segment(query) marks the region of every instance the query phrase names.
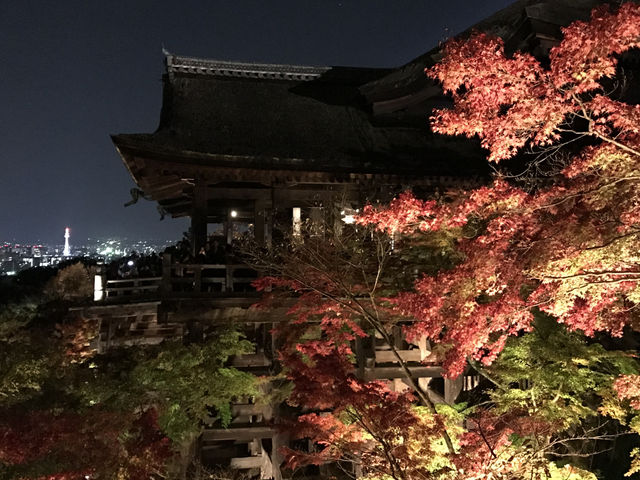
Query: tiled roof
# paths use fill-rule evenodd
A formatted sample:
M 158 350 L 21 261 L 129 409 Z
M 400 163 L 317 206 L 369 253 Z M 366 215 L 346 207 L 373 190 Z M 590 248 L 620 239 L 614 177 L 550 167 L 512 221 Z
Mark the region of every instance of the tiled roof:
M 167 73 L 182 73 L 229 77 L 259 78 L 266 79 L 304 81 L 314 80 L 330 70 L 330 67 L 288 65 L 232 62 L 171 55 L 166 56 Z

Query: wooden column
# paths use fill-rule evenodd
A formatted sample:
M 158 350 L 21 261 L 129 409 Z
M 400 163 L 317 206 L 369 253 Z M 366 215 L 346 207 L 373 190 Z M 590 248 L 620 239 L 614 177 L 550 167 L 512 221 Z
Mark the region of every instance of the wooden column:
M 271 205 L 269 201 L 257 199 L 254 204 L 254 235 L 256 242 L 260 245 L 269 246 L 271 239 Z
M 314 236 L 324 236 L 325 227 L 324 210 L 322 207 L 315 206 L 310 208 L 310 212 L 309 217 L 311 221 L 311 234 Z
M 195 258 L 206 243 L 207 231 L 207 186 L 204 180 L 198 179 L 194 186 L 193 204 L 192 208 L 191 221 L 192 247 L 192 254 Z
M 403 350 L 404 341 L 404 337 L 401 326 L 396 325 L 392 327 L 392 332 L 394 345 L 397 350 Z
M 234 210 L 228 209 L 226 219 L 223 225 L 223 229 L 225 240 L 227 245 L 232 245 L 233 237 L 233 226 L 234 218 L 231 213 Z
M 232 215 L 232 210 L 227 210 L 227 217 L 224 224 L 224 233 L 226 241 L 226 250 L 227 254 L 226 257 L 225 292 L 231 292 L 234 290 L 233 279 L 233 251 L 231 247 L 233 242 L 233 226 L 234 218 Z
M 166 252 L 162 254 L 162 278 L 160 288 L 161 293 L 166 294 L 172 291 L 171 279 L 172 273 L 172 266 L 171 268 L 172 261 L 171 254 Z
M 365 351 L 362 337 L 356 336 L 355 342 L 356 364 L 357 368 L 356 372 L 359 379 L 364 379 L 365 373 L 365 361 L 366 363 Z
M 460 375 L 460 376 L 454 379 L 444 378 L 444 394 L 445 402 L 450 405 L 454 403 L 456 399 L 462 391 L 464 383 L 464 375 Z

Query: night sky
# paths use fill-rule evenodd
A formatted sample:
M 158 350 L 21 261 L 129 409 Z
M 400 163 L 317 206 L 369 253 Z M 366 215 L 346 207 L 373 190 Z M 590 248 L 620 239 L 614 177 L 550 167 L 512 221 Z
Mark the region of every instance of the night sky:
M 168 218 L 161 222 L 154 203 L 142 201 L 132 207 L 123 208 L 133 184 L 108 135 L 114 133 L 146 133 L 156 130 L 161 104 L 162 46 L 176 54 L 235 61 L 313 65 L 342 65 L 384 67 L 400 66 L 448 38 L 509 4 L 512 0 L 342 0 L 292 0 L 110 1 L 98 0 L 56 1 L 0 0 L 0 241 L 61 243 L 64 227 L 70 225 L 74 242 L 81 243 L 88 237 L 120 236 L 136 239 L 178 239 L 187 227 L 186 220 Z

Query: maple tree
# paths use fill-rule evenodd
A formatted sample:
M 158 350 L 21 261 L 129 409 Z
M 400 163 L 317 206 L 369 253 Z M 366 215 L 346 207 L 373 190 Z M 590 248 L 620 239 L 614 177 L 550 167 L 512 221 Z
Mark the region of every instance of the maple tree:
M 415 331 L 454 344 L 448 365 L 451 374 L 459 373 L 467 356 L 490 364 L 509 335 L 531 328 L 532 306 L 549 313 L 572 329 L 579 329 L 590 335 L 599 330 L 620 336 L 625 325 L 634 326 L 634 307 L 638 297 L 638 199 L 640 155 L 640 107 L 604 96 L 603 81 L 615 75 L 618 56 L 640 44 L 640 6 L 626 2 L 616 12 L 604 7 L 594 10 L 590 23 L 577 22 L 564 29 L 564 40 L 550 51 L 550 67 L 544 68 L 533 56 L 521 53 L 505 56 L 501 40 L 478 34 L 466 41 L 453 41 L 446 46 L 444 60 L 429 71 L 453 97 L 454 109 L 435 111 L 432 121 L 435 131 L 451 134 L 478 135 L 490 152 L 489 160 L 494 162 L 514 156 L 523 146 L 543 146 L 557 142 L 576 142 L 576 136 L 599 140 L 575 152 L 551 185 L 527 191 L 501 179 L 449 204 L 418 200 L 407 193 L 382 210 L 369 207 L 359 221 L 389 232 L 407 233 L 447 230 L 460 236 L 456 246 L 466 259 L 450 271 L 416 281 L 415 290 L 395 299 L 397 306 L 416 318 Z
M 85 412 L 25 411 L 18 409 L 4 411 L 0 423 L 0 460 L 4 465 L 0 471 L 0 478 L 51 478 L 70 480 L 93 478 L 124 478 L 142 480 L 164 472 L 166 460 L 173 455 L 168 440 L 160 431 L 156 422 L 156 414 L 152 409 L 138 415 L 107 411 L 97 408 Z
M 353 247 L 329 235 L 323 242 L 307 241 L 269 265 L 277 276 L 257 282 L 265 290 L 286 289 L 300 295 L 290 313 L 296 320 L 283 333 L 282 361 L 293 388 L 290 403 L 323 412 L 300 417 L 297 431 L 319 444 L 319 452 L 288 452 L 291 464 L 350 458 L 365 458 L 369 476 L 389 475 L 393 478 L 593 478 L 589 464 L 619 435 L 637 432 L 638 366 L 632 354 L 613 349 L 614 339 L 638 328 L 637 306 L 640 301 L 640 176 L 640 106 L 626 102 L 624 63 L 640 45 L 640 6 L 633 3 L 595 8 L 589 22 L 576 22 L 563 30 L 564 40 L 551 50 L 547 63 L 525 53 L 505 54 L 502 40 L 478 33 L 446 43 L 442 61 L 427 71 L 453 99 L 453 108 L 435 111 L 430 121 L 435 132 L 479 138 L 492 163 L 501 165 L 513 157 L 526 166 L 525 174 L 498 174 L 492 184 L 451 198 L 422 200 L 407 192 L 384 206 L 367 206 L 356 219 L 363 237 Z M 466 430 L 458 431 L 446 422 L 425 391 L 407 375 L 405 381 L 428 412 L 428 431 L 413 439 L 408 425 L 421 425 L 408 393 L 392 392 L 387 385 L 361 380 L 354 364 L 358 339 L 377 334 L 393 348 L 390 328 L 401 325 L 409 342 L 431 339 L 443 356 L 445 377 L 456 378 L 471 364 L 484 378 L 479 403 L 464 410 Z M 428 457 L 438 442 L 446 444 L 436 468 L 419 470 L 420 462 L 406 454 L 418 445 Z M 402 435 L 384 422 L 378 408 L 400 419 Z M 607 350 L 597 342 L 607 338 Z M 630 474 L 640 465 L 635 459 Z M 393 409 L 403 404 L 402 414 Z
M 388 255 L 392 244 L 388 237 L 367 229 L 343 228 L 339 235 L 332 235 L 327 226 L 324 236 L 310 236 L 303 242 L 294 242 L 295 248 L 274 249 L 275 258 L 260 257 L 263 267 L 278 275 L 264 276 L 254 283 L 258 290 L 268 292 L 262 300 L 270 306 L 281 301 L 289 302 L 292 290 L 298 298 L 288 312 L 295 319 L 275 331 L 280 345 L 279 359 L 293 388 L 288 400 L 290 404 L 315 411 L 298 418 L 290 433 L 297 438 L 310 437 L 321 449 L 314 452 L 287 449 L 288 466 L 315 465 L 338 459 L 366 472 L 401 479 L 451 470 L 446 454 L 453 451 L 460 415 L 451 407 L 436 408 L 430 392 L 413 376 L 393 340 L 393 330 L 398 324 L 398 316 L 381 301 L 388 293 L 397 291 L 397 274 L 408 262 Z M 411 392 L 394 392 L 385 381 L 363 381 L 356 373 L 354 343 L 377 336 L 383 339 L 395 356 L 402 371 L 399 375 L 411 388 Z M 311 233 L 317 226 L 309 225 Z

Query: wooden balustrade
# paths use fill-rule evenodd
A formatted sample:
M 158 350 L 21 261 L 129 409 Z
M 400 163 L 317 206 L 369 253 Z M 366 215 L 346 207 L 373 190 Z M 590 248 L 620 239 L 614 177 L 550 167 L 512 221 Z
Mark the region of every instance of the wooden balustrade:
M 202 293 L 221 292 L 226 293 L 230 292 L 251 290 L 250 283 L 256 278 L 255 271 L 243 264 L 184 264 L 174 263 L 165 267 L 163 274 L 163 288 L 169 292 L 189 292 Z
M 104 290 L 104 297 L 109 298 L 136 295 L 142 295 L 146 293 L 157 291 L 161 283 L 162 277 L 144 277 L 142 278 L 138 278 L 111 280 L 107 280 Z
M 149 295 L 160 293 L 164 295 L 203 295 L 219 293 L 223 294 L 237 292 L 249 292 L 253 291 L 251 284 L 257 277 L 257 273 L 245 264 L 196 264 L 164 263 L 162 276 L 112 280 L 105 280 L 103 276 L 98 275 L 95 284 L 97 285 L 94 300 L 99 300 Z

